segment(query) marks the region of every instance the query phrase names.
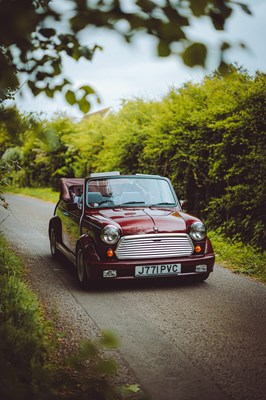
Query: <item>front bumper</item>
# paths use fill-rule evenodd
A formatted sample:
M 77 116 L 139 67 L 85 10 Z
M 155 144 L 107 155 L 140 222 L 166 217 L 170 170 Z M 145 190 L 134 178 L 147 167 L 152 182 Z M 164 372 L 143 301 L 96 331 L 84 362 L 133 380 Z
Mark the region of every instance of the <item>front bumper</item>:
M 214 253 L 200 256 L 194 256 L 183 258 L 154 259 L 144 260 L 130 260 L 128 261 L 114 260 L 106 262 L 100 262 L 90 264 L 88 259 L 86 265 L 88 275 L 89 279 L 93 280 L 110 279 L 144 279 L 142 278 L 135 277 L 135 267 L 138 266 L 162 265 L 163 264 L 167 265 L 172 264 L 181 264 L 181 272 L 177 275 L 179 276 L 198 275 L 202 272 L 196 272 L 196 267 L 200 265 L 206 265 L 207 269 L 204 273 L 208 273 L 212 272 L 215 260 Z M 104 271 L 109 271 L 114 269 L 116 272 L 116 277 L 107 277 L 103 278 Z M 147 278 L 173 278 L 173 275 L 167 275 L 161 276 L 151 276 Z

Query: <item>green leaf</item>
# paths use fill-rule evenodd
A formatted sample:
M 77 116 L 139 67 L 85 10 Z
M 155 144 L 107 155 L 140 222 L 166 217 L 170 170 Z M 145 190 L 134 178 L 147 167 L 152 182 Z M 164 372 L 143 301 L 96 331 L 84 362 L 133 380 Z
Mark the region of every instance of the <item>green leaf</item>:
M 92 60 L 94 53 L 91 49 L 85 46 L 83 46 L 79 48 L 79 51 L 80 57 L 83 57 L 90 61 Z
M 129 393 L 138 393 L 140 390 L 140 386 L 137 384 L 130 384 L 132 385 L 127 385 L 126 388 Z
M 222 75 L 226 75 L 230 70 L 228 64 L 226 64 L 222 59 L 219 65 L 218 70 L 221 74 Z
M 185 36 L 184 32 L 179 26 L 175 24 L 174 27 L 172 23 L 165 23 L 161 26 L 160 31 L 160 39 L 162 42 L 166 42 L 169 47 L 171 42 L 177 42 L 180 40 L 185 38 Z
M 98 355 L 99 351 L 96 345 L 90 340 L 85 340 L 81 345 L 79 350 L 78 357 L 81 360 L 88 360 L 93 358 Z
M 80 109 L 84 114 L 88 113 L 89 109 L 90 111 L 91 106 L 90 102 L 86 99 L 86 96 L 82 97 L 78 102 L 77 100 L 77 103 Z
M 143 11 L 149 13 L 153 11 L 157 6 L 153 1 L 147 0 L 137 0 L 136 3 Z
M 125 385 L 121 387 L 120 386 L 120 391 L 123 396 L 128 396 L 134 394 L 141 392 L 139 391 L 141 390 L 139 385 L 137 384 L 127 384 L 129 385 Z
M 204 15 L 206 6 L 207 6 L 208 2 L 208 0 L 190 0 L 190 2 L 191 6 L 190 6 L 192 11 L 194 15 L 198 17 L 199 16 Z
M 53 76 L 59 75 L 61 72 L 61 65 L 59 60 L 55 60 L 52 64 L 53 65 L 51 65 L 54 71 L 53 72 Z
M 74 93 L 70 90 L 69 89 L 65 95 L 65 98 L 67 102 L 71 105 L 75 104 L 76 102 L 76 98 Z
M 50 77 L 52 76 L 48 73 L 43 71 L 38 71 L 36 75 L 36 79 L 40 81 L 44 80 L 46 77 Z
M 232 8 L 224 5 L 223 6 L 222 10 L 216 9 L 212 9 L 214 10 L 210 11 L 209 15 L 216 30 L 224 30 L 224 26 L 226 21 L 230 16 L 232 12 Z
M 86 94 L 95 94 L 95 93 L 94 89 L 89 86 L 85 85 L 84 86 L 80 86 L 82 87 L 78 88 L 84 90 Z
M 37 96 L 42 90 L 36 86 L 35 82 L 28 80 L 28 82 L 27 83 L 34 96 Z
M 45 89 L 45 93 L 49 98 L 53 98 L 54 94 L 54 90 L 50 89 L 51 88 L 47 88 Z
M 115 334 L 112 331 L 106 330 L 102 332 L 102 337 L 100 343 L 104 346 L 108 348 L 118 348 L 119 346 L 119 340 Z
M 238 2 L 235 4 L 238 4 L 246 14 L 251 15 L 253 15 L 250 9 L 247 4 L 242 3 Z
M 231 47 L 229 43 L 225 42 L 224 41 L 220 47 L 222 51 L 226 51 L 227 50 Z
M 164 41 L 160 40 L 157 48 L 158 54 L 161 57 L 166 57 L 170 55 L 171 51 L 171 50 L 168 43 Z
M 198 65 L 205 67 L 205 63 L 207 54 L 207 50 L 206 46 L 202 43 L 198 43 L 196 42 L 186 48 L 182 55 L 183 60 L 186 65 L 190 67 L 192 67 Z
M 115 361 L 111 359 L 107 359 L 109 360 L 101 360 L 97 365 L 97 370 L 100 374 L 113 375 L 117 372 L 117 365 Z

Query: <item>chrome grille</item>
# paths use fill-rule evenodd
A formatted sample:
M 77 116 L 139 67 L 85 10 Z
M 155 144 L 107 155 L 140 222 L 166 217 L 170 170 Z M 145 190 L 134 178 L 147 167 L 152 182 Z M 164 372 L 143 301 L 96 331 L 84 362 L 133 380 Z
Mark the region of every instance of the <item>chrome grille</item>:
M 192 255 L 194 248 L 191 239 L 187 234 L 148 234 L 146 235 L 135 235 L 122 237 L 119 242 L 115 252 L 118 259 L 138 259 L 161 258 L 182 257 Z

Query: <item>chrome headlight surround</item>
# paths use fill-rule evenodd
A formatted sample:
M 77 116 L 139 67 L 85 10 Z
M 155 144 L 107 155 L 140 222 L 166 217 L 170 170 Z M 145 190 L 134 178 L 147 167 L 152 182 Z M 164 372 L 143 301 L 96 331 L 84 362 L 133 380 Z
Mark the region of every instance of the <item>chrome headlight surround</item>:
M 120 234 L 119 230 L 116 226 L 112 225 L 107 225 L 102 229 L 101 236 L 102 241 L 107 244 L 112 245 L 117 243 L 120 238 Z
M 196 241 L 200 241 L 204 239 L 206 236 L 206 229 L 205 225 L 201 222 L 194 222 L 190 227 L 189 235 L 190 235 L 192 239 Z

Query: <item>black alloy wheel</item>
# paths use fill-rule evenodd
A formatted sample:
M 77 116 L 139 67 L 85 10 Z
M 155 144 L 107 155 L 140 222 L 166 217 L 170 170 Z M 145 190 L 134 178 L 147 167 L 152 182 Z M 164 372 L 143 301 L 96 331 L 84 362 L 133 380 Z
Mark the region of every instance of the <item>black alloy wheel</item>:
M 89 286 L 89 281 L 86 268 L 85 261 L 84 252 L 81 246 L 79 245 L 77 249 L 76 256 L 76 260 L 77 276 L 80 284 L 83 288 L 87 289 Z
M 59 250 L 57 248 L 57 237 L 56 232 L 54 226 L 52 226 L 50 230 L 50 247 L 51 253 L 54 258 L 57 258 L 59 254 Z

